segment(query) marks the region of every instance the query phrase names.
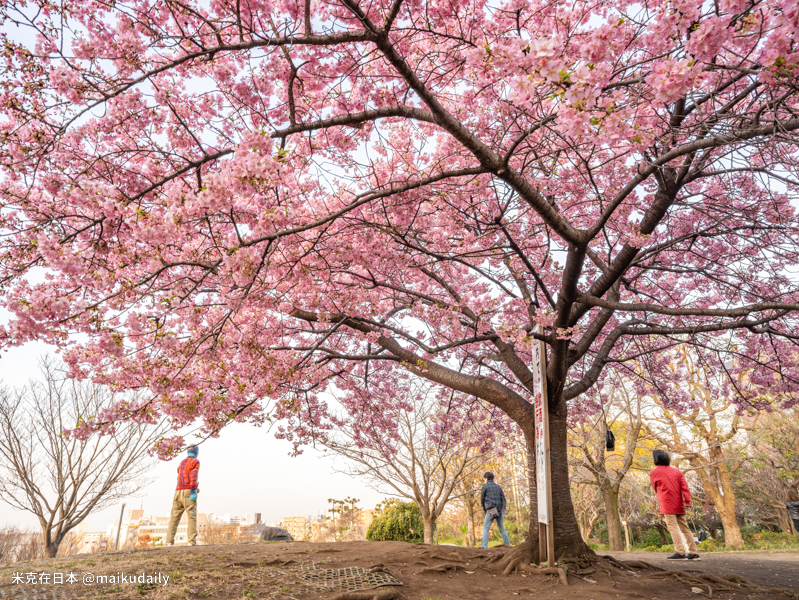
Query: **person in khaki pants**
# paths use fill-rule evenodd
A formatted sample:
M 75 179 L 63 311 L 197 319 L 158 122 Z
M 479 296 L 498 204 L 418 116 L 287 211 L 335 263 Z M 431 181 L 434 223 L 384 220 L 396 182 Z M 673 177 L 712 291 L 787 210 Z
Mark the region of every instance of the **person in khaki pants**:
M 675 553 L 667 558 L 671 560 L 699 560 L 693 535 L 688 526 L 684 508 L 691 505 L 691 494 L 684 476 L 680 470 L 670 466 L 670 456 L 665 450 L 653 450 L 653 456 L 655 467 L 650 473 L 650 481 L 657 496 L 661 512 L 674 542 Z
M 188 517 L 188 528 L 187 532 L 188 544 L 192 546 L 196 545 L 197 529 L 197 512 L 196 501 L 199 490 L 198 485 L 198 476 L 200 463 L 197 457 L 199 450 L 198 446 L 194 445 L 188 448 L 187 452 L 188 456 L 178 466 L 178 477 L 167 535 L 166 545 L 173 545 L 176 531 L 185 510 Z

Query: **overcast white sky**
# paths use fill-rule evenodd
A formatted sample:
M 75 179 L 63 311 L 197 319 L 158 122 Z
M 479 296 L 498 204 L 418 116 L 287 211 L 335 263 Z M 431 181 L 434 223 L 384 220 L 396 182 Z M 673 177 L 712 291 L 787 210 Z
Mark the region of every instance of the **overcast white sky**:
M 361 499 L 360 507 L 373 508 L 384 496 L 368 488 L 364 482 L 333 471 L 334 462 L 320 451 L 309 448 L 299 457 L 290 457 L 291 444 L 283 440 L 277 440 L 266 429 L 244 424 L 233 424 L 224 430 L 219 438 L 206 441 L 201 445 L 200 495 L 198 502 L 198 512 L 237 515 L 260 512 L 267 524 L 285 516 L 312 515 L 328 510 L 327 498 L 342 499 L 349 496 Z M 122 500 L 114 506 L 90 516 L 86 522 L 89 531 L 105 530 L 107 525 L 117 519 L 123 500 L 131 508 L 143 507 L 146 515 L 169 515 L 179 459 L 168 462 L 159 462 L 150 474 L 156 480 L 143 490 L 139 497 Z M 0 381 L 6 386 L 21 386 L 37 374 L 37 358 L 53 350 L 42 343 L 30 343 L 0 354 Z M 19 512 L 0 500 L 0 528 L 10 524 L 38 529 L 38 523 L 32 513 Z M 339 460 L 334 464 L 340 469 L 345 465 Z

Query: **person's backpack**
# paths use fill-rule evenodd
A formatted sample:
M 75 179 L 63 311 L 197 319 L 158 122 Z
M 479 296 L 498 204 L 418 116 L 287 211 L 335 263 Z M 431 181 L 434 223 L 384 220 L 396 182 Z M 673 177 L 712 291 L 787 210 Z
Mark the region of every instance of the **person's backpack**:
M 615 436 L 610 429 L 606 429 L 606 449 L 611 452 L 615 450 Z

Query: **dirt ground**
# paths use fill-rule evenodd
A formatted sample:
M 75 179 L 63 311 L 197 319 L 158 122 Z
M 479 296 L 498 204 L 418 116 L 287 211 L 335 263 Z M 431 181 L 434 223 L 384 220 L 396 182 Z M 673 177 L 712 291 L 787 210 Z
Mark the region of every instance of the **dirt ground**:
M 63 600 L 96 598 L 102 600 L 188 600 L 233 599 L 338 600 L 365 598 L 416 600 L 473 599 L 508 600 L 523 598 L 586 600 L 625 600 L 629 599 L 676 600 L 705 598 L 737 600 L 782 600 L 799 595 L 789 592 L 768 591 L 719 579 L 699 585 L 677 580 L 667 572 L 640 568 L 616 569 L 572 568 L 568 571 L 568 588 L 560 584 L 557 577 L 533 572 L 503 576 L 499 564 L 490 560 L 508 549 L 504 548 L 485 550 L 443 546 L 415 545 L 397 542 L 306 543 L 296 542 L 166 548 L 86 555 L 5 566 L 0 570 L 0 600 Z M 765 587 L 794 587 L 799 560 L 795 552 L 773 559 L 770 552 L 732 559 L 727 555 L 705 559 L 701 565 L 681 563 L 675 569 L 700 568 L 724 576 L 726 568 L 738 572 L 745 564 L 752 580 Z M 321 589 L 308 573 L 324 573 L 326 569 L 357 567 L 368 569 L 375 566 L 392 575 L 403 585 L 379 587 L 362 596 L 344 596 L 341 588 Z M 673 566 L 650 552 L 640 557 L 625 553 L 619 556 L 620 560 L 642 558 L 665 568 Z M 52 583 L 60 572 L 63 583 Z
M 669 561 L 669 567 L 682 570 L 689 569 L 701 569 L 719 576 L 728 573 L 735 573 L 755 583 L 765 587 L 780 587 L 787 588 L 799 593 L 799 552 L 791 551 L 776 551 L 772 552 L 732 552 L 702 553 L 700 563 L 685 561 Z M 633 552 L 602 552 L 603 555 L 609 555 L 621 560 L 644 560 L 663 566 L 669 553 Z

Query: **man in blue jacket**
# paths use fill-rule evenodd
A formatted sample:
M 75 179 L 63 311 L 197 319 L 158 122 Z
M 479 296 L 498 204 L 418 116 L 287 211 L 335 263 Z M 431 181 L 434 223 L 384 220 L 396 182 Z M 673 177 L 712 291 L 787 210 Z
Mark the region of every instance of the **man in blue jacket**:
M 493 520 L 496 520 L 500 533 L 502 536 L 504 544 L 510 545 L 510 541 L 504 526 L 504 515 L 506 511 L 506 499 L 502 488 L 494 482 L 494 474 L 491 472 L 486 472 L 484 476 L 486 483 L 482 486 L 481 493 L 481 505 L 486 514 L 485 515 L 481 548 L 487 548 L 490 529 Z

